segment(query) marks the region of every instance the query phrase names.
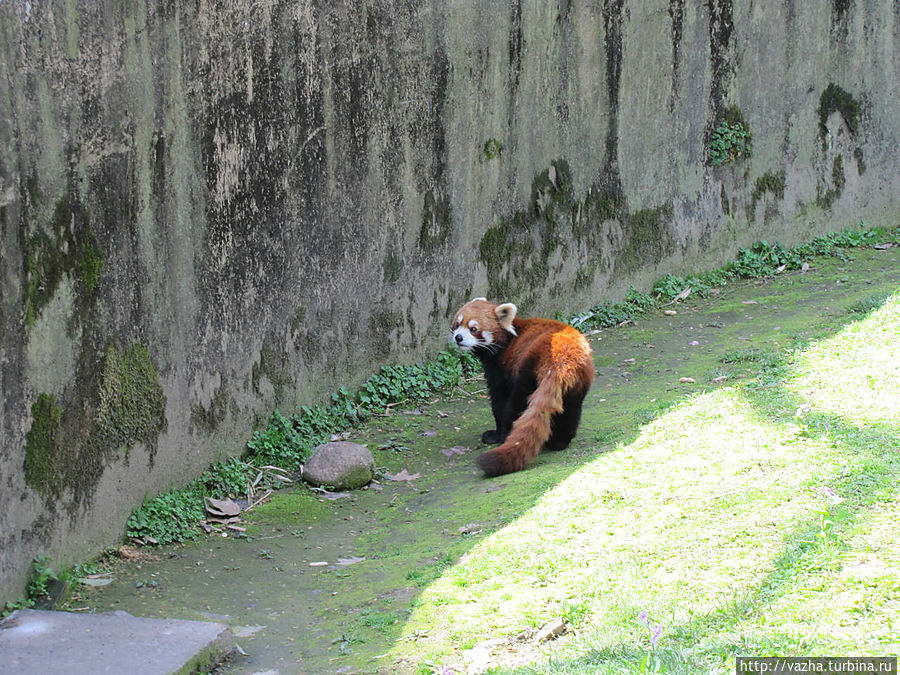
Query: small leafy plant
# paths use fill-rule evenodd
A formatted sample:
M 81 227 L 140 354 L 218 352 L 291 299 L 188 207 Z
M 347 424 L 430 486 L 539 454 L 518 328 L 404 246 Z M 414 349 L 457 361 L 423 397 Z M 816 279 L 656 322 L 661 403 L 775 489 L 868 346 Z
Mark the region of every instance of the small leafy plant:
M 715 166 L 720 166 L 744 158 L 752 157 L 752 137 L 749 126 L 740 110 L 737 106 L 731 106 L 722 112 L 710 137 L 708 148 L 710 162 Z
M 752 142 L 750 133 L 740 121 L 731 125 L 723 121 L 713 132 L 709 144 L 709 154 L 710 160 L 714 166 L 720 166 L 746 157 L 750 157 L 752 153 Z

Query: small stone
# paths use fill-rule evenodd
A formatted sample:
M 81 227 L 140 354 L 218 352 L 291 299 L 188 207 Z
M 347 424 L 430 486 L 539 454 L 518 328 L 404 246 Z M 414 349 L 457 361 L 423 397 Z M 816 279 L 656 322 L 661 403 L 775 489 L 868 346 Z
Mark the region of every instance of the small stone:
M 316 486 L 327 486 L 336 490 L 356 489 L 364 487 L 374 478 L 374 458 L 370 450 L 362 445 L 346 441 L 323 443 L 316 447 L 304 467 L 303 477 L 306 482 Z

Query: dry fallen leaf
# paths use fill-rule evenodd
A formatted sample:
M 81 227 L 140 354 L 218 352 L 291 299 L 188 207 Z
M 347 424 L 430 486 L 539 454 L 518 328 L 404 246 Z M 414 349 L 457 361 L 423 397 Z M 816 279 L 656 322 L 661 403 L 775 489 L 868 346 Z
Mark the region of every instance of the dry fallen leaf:
M 677 315 L 677 311 L 675 310 L 664 310 L 664 314 L 668 316 L 673 316 Z
M 677 301 L 686 299 L 690 295 L 692 291 L 691 287 L 687 286 L 679 293 L 675 297 L 673 301 Z
M 564 619 L 560 618 L 556 618 L 545 625 L 535 634 L 535 642 L 542 642 L 561 635 L 567 631 L 567 625 Z
M 479 523 L 470 523 L 463 526 L 458 529 L 457 533 L 461 535 L 478 533 L 482 531 L 482 525 Z
M 409 474 L 407 470 L 403 468 L 399 473 L 395 474 L 384 474 L 387 479 L 394 481 L 411 481 L 416 479 L 420 477 L 421 473 Z
M 241 511 L 240 506 L 231 499 L 222 500 L 206 497 L 207 502 L 206 511 L 214 516 L 223 517 L 228 517 L 237 516 Z
M 465 446 L 453 446 L 453 447 L 441 450 L 442 454 L 446 456 L 448 459 L 454 456 L 464 454 L 469 451 L 469 448 Z
M 99 587 L 109 585 L 114 580 L 110 577 L 98 577 L 94 575 L 91 575 L 87 577 L 79 578 L 78 580 L 80 584 L 93 587 Z
M 351 556 L 346 558 L 338 558 L 337 565 L 344 566 L 355 564 L 366 560 L 366 558 L 364 557 Z
M 889 242 L 887 243 L 877 244 L 873 246 L 877 250 L 886 250 L 891 248 L 895 245 L 894 244 Z
M 680 383 L 695 383 L 695 379 L 691 377 L 681 377 L 679 380 Z
M 336 500 L 344 498 L 348 498 L 353 495 L 349 492 L 338 492 L 322 491 L 318 496 L 325 499 L 330 500 Z

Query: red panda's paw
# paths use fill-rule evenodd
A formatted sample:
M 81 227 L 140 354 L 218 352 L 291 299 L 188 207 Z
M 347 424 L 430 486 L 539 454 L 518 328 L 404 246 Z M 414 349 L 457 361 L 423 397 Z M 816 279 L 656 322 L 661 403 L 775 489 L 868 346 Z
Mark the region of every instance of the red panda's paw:
M 502 443 L 505 439 L 505 435 L 498 430 L 492 429 L 484 432 L 481 437 L 481 442 L 485 444 L 497 444 Z
M 570 441 L 566 440 L 552 438 L 544 445 L 544 449 L 554 451 L 558 451 L 565 450 L 569 445 Z

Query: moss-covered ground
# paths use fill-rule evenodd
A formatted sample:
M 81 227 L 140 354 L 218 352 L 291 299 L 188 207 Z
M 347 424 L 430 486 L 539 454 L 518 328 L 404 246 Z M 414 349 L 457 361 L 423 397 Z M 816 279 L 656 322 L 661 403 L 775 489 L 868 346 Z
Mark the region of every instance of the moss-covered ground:
M 211 536 L 116 564 L 111 585 L 80 590 L 68 608 L 86 611 L 125 610 L 137 615 L 219 620 L 231 623 L 242 651 L 221 672 L 339 673 L 474 672 L 483 671 L 733 673 L 735 654 L 897 654 L 900 649 L 900 572 L 897 480 L 900 475 L 900 246 L 888 250 L 856 249 L 852 260 L 816 259 L 810 270 L 726 285 L 706 297 L 653 310 L 634 324 L 592 332 L 597 374 L 578 435 L 568 451 L 543 453 L 531 469 L 498 479 L 484 480 L 473 463 L 491 416 L 482 380 L 465 381 L 452 398 L 392 408 L 349 436 L 373 450 L 382 478 L 368 489 L 332 499 L 302 487 L 281 491 L 246 513 L 246 533 Z M 546 643 L 535 642 L 536 631 L 556 618 L 565 621 L 565 634 Z

